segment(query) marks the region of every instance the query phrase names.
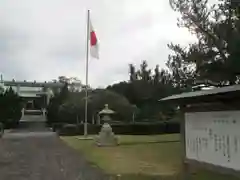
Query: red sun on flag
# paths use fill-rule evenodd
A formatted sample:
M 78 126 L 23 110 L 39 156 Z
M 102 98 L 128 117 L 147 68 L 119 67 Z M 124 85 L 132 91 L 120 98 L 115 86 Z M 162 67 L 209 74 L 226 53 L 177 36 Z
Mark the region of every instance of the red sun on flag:
M 97 44 L 97 39 L 96 35 L 94 31 L 90 32 L 91 46 L 93 46 Z
M 91 20 L 90 22 L 90 52 L 91 56 L 97 59 L 99 58 L 98 46 L 98 42 L 97 37 L 92 25 Z

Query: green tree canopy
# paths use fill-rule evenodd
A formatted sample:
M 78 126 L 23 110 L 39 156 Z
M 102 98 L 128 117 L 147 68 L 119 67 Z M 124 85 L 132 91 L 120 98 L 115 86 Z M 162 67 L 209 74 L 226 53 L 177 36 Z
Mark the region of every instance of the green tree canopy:
M 180 92 L 173 84 L 172 75 L 168 71 L 164 69 L 160 69 L 158 65 L 153 70 L 148 67 L 147 61 L 142 61 L 139 68 L 137 68 L 132 64 L 129 65 L 129 82 L 121 82 L 108 87 L 107 89 L 112 90 L 125 96 L 130 102 L 138 107 L 139 111 L 138 119 L 162 119 L 162 114 L 167 114 L 172 113 L 172 107 L 168 106 L 161 106 L 158 101 L 160 99 L 169 95 Z
M 103 109 L 106 103 L 107 104 L 108 104 L 110 109 L 114 110 L 116 113 L 115 120 L 124 121 L 130 121 L 132 116 L 133 110 L 134 112 L 133 106 L 129 103 L 128 99 L 121 95 L 115 92 L 107 90 L 101 89 L 97 89 L 90 92 L 89 91 L 88 104 L 88 121 L 91 121 L 92 116 L 96 117 L 97 113 Z M 65 112 L 72 113 L 73 118 L 77 116 L 82 120 L 84 120 L 85 110 L 85 92 L 81 92 L 79 93 L 71 93 L 69 99 L 64 102 L 61 107 L 61 113 L 67 113 Z
M 240 65 L 239 56 L 240 58 L 240 23 L 237 8 L 231 6 L 230 0 L 219 0 L 219 4 L 210 5 L 207 0 L 170 0 L 170 4 L 173 10 L 180 13 L 180 17 L 178 20 L 178 26 L 180 27 L 187 28 L 197 39 L 196 43 L 192 43 L 185 47 L 172 43 L 167 46 L 174 52 L 169 57 L 167 65 L 172 73 L 176 84 L 181 87 L 190 87 L 198 81 L 196 80 L 201 80 L 205 82 L 213 82 L 219 86 L 229 85 L 239 83 Z
M 13 91 L 12 87 L 6 89 L 4 93 L 0 94 L 0 122 L 2 122 L 5 126 L 6 127 L 11 127 L 11 128 L 16 126 L 21 118 L 22 102 L 19 96 Z

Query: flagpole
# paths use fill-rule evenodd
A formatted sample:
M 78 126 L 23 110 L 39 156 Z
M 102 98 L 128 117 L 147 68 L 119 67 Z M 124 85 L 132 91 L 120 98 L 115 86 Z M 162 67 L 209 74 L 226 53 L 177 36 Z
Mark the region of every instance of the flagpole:
M 89 28 L 90 14 L 90 10 L 88 10 L 87 13 L 87 39 L 86 46 L 87 44 L 86 55 L 86 80 L 85 95 L 85 115 L 84 130 L 84 136 L 86 137 L 88 134 L 87 129 L 87 125 L 88 115 L 87 117 L 88 111 L 88 70 L 89 54 Z

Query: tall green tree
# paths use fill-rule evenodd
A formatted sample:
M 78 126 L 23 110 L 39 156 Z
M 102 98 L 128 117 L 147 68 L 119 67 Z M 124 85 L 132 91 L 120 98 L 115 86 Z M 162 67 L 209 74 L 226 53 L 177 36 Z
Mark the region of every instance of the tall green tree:
M 55 94 L 55 96 L 51 98 L 51 99 L 47 108 L 47 123 L 50 124 L 55 123 L 53 122 L 58 122 L 60 117 L 59 116 L 59 112 L 58 114 L 60 106 L 69 98 L 69 94 L 68 85 L 66 82 L 65 84 L 62 88 L 59 94 Z
M 171 114 L 172 112 L 172 107 L 168 106 L 160 106 L 158 100 L 169 95 L 180 92 L 173 86 L 172 75 L 166 70 L 162 69 L 160 70 L 158 64 L 153 71 L 148 66 L 147 61 L 143 61 L 138 69 L 133 65 L 129 66 L 130 77 L 130 82 L 121 82 L 108 87 L 108 89 L 119 93 L 125 96 L 130 102 L 132 104 L 136 105 L 139 111 L 137 119 L 162 119 L 162 115 Z M 131 78 L 132 77 L 138 77 L 136 78 Z
M 109 108 L 113 109 L 116 113 L 113 118 L 113 120 L 124 121 L 131 121 L 133 112 L 137 111 L 128 100 L 126 97 L 115 92 L 109 90 L 103 89 L 96 89 L 89 93 L 88 106 L 88 121 L 91 122 L 92 118 L 93 117 L 97 118 L 97 113 L 103 109 L 105 104 L 109 104 Z M 59 112 L 58 110 L 59 117 L 58 121 L 62 122 L 71 123 L 76 123 L 76 118 L 78 117 L 80 121 L 84 121 L 85 109 L 85 93 L 84 91 L 82 92 L 78 92 L 70 93 L 70 95 L 68 99 L 66 99 L 64 103 L 59 107 Z
M 68 84 L 69 90 L 69 91 L 74 92 L 78 92 L 83 88 L 83 84 L 82 84 L 81 80 L 80 80 L 76 77 L 69 77 L 63 76 L 59 76 L 58 79 L 59 82 L 64 84 Z
M 68 98 L 69 94 L 68 84 L 66 83 L 65 83 L 60 92 L 58 96 L 58 97 L 60 100 L 62 102 L 66 100 Z
M 207 82 L 213 82 L 219 86 L 235 84 L 239 82 L 240 68 L 240 63 L 239 59 L 240 55 L 240 23 L 237 8 L 233 8 L 231 5 L 230 0 L 220 0 L 218 4 L 210 5 L 207 0 L 170 0 L 170 4 L 173 10 L 179 13 L 181 17 L 178 20 L 178 26 L 186 28 L 197 38 L 197 42 L 189 44 L 186 48 L 177 44 L 169 44 L 168 46 L 174 52 L 170 56 L 167 64 L 173 75 L 176 85 L 186 87 L 188 87 L 196 83 L 197 80 L 201 80 Z
M 140 65 L 140 69 L 138 70 L 138 74 L 140 78 L 140 80 L 147 82 L 151 80 L 151 71 L 152 70 L 148 69 L 148 64 L 146 60 L 143 60 L 141 64 Z
M 160 81 L 160 75 L 161 77 L 159 69 L 159 65 L 156 65 L 155 69 L 154 70 L 154 75 L 153 80 L 155 85 L 159 83 Z
M 4 93 L 4 85 L 3 87 L 0 83 L 0 94 Z
M 130 79 L 129 77 L 130 81 L 131 82 L 132 82 L 138 79 L 136 69 L 134 65 L 133 64 L 129 64 L 129 69 Z
M 6 89 L 6 91 L 2 94 L 0 96 L 0 122 L 2 122 L 6 128 L 12 128 L 18 125 L 20 118 L 21 118 L 22 102 L 20 98 L 15 91 L 14 92 L 11 86 L 10 88 Z

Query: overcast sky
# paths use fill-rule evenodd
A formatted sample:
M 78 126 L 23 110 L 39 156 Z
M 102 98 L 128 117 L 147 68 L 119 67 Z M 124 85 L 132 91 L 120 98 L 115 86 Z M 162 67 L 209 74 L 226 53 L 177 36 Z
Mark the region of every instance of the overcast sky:
M 100 60 L 90 59 L 89 68 L 89 82 L 92 87 L 104 87 L 122 80 L 128 80 L 128 64 L 132 63 L 138 66 L 145 58 L 148 62 L 150 67 L 154 67 L 157 64 L 164 67 L 170 52 L 167 47 L 167 43 L 172 42 L 186 44 L 194 39 L 187 30 L 178 28 L 176 24 L 178 15 L 172 11 L 167 0 L 0 0 L 0 71 L 3 75 L 4 79 L 29 80 L 36 80 L 41 81 L 55 79 L 60 75 L 71 76 L 75 76 L 85 82 L 85 61 L 86 39 L 86 15 L 87 9 L 91 9 L 91 17 L 92 23 L 100 43 Z

